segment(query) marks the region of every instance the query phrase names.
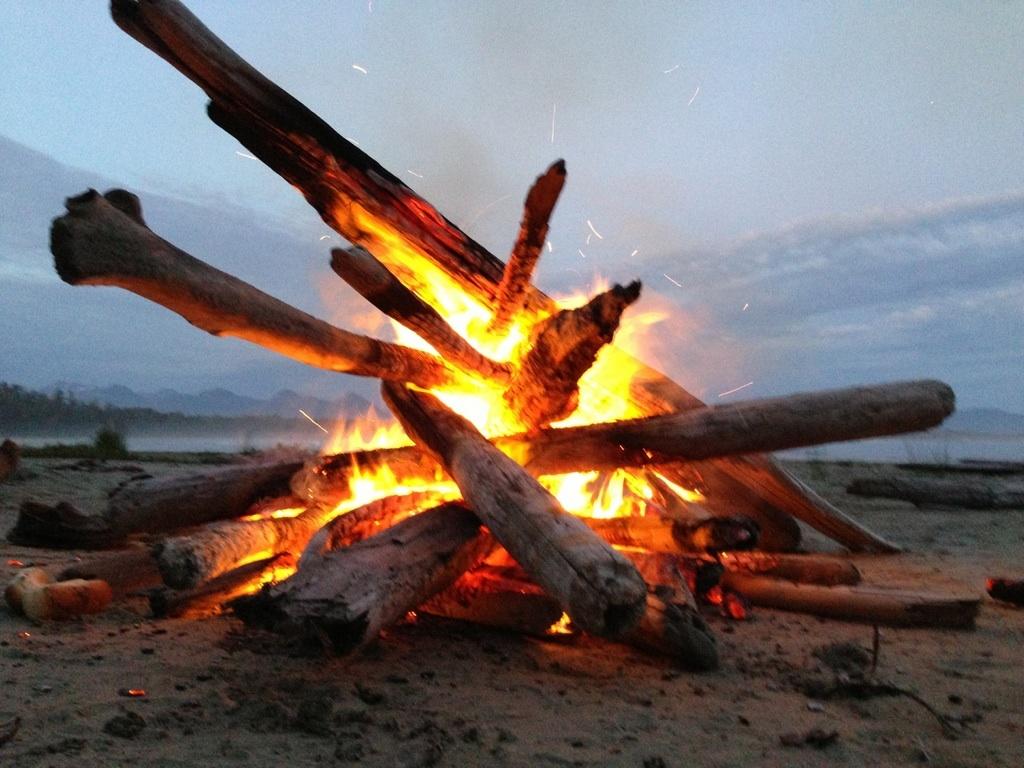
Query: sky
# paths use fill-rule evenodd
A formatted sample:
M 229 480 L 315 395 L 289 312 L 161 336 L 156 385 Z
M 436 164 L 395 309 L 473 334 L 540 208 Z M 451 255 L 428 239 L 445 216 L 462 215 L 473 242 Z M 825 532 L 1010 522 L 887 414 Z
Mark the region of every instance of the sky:
M 707 400 L 752 381 L 735 396 L 757 396 L 890 379 L 935 376 L 953 383 L 962 403 L 1024 411 L 1024 152 L 1023 3 L 795 3 L 747 4 L 612 2 L 238 2 L 192 0 L 190 8 L 237 51 L 390 169 L 486 246 L 503 256 L 514 239 L 523 196 L 533 178 L 557 157 L 565 158 L 570 173 L 537 278 L 544 289 L 585 288 L 595 273 L 614 280 L 645 279 L 642 307 L 666 309 L 673 317 L 654 331 L 653 360 Z M 202 92 L 110 22 L 105 2 L 12 2 L 0 3 L 0 135 L 60 163 L 159 199 L 164 234 L 195 235 L 195 254 L 350 328 L 366 310 L 333 283 L 320 237 L 328 231 L 294 191 L 206 118 Z M 35 294 L 60 296 L 46 335 L 28 336 L 0 366 L 0 378 L 38 386 L 52 374 L 68 380 L 190 389 L 230 382 L 251 393 L 289 381 L 319 389 L 340 384 L 234 343 L 202 338 L 166 311 L 108 293 L 74 299 L 47 273 L 28 229 L 8 236 L 0 261 L 7 299 L 0 307 L 0 327 L 23 328 Z M 174 361 L 153 359 L 150 344 L 124 344 L 122 316 L 130 310 Z M 181 219 L 201 211 L 230 210 L 233 242 L 218 245 L 215 221 L 204 229 Z M 291 244 L 289 275 L 281 277 L 283 256 L 250 239 L 261 227 Z M 52 337 L 87 304 L 94 325 L 56 343 Z M 60 199 L 79 189 L 48 189 L 56 216 Z

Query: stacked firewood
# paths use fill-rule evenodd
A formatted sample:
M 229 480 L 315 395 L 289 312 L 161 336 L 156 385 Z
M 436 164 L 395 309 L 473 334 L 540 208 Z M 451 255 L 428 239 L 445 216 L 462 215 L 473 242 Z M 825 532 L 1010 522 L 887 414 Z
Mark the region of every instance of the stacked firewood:
M 881 623 L 969 626 L 978 600 L 861 587 L 857 569 L 843 559 L 798 553 L 801 520 L 852 551 L 893 552 L 898 550 L 805 488 L 763 453 L 798 446 L 928 429 L 953 412 L 953 392 L 941 382 L 918 381 L 816 393 L 709 408 L 672 381 L 609 345 L 624 312 L 640 296 L 640 283 L 612 287 L 576 309 L 561 310 L 532 284 L 532 275 L 567 171 L 560 160 L 539 177 L 527 196 L 519 234 L 507 265 L 485 251 L 404 184 L 232 52 L 177 1 L 113 0 L 114 21 L 207 92 L 210 117 L 304 194 L 326 222 L 356 247 L 332 252 L 333 270 L 378 309 L 428 342 L 436 354 L 357 335 L 310 316 L 178 249 L 147 228 L 138 198 L 122 190 L 74 196 L 52 227 L 51 246 L 59 276 L 72 285 L 116 285 L 165 306 L 211 334 L 237 336 L 316 367 L 382 379 L 382 396 L 415 445 L 315 458 L 307 462 L 245 465 L 187 478 L 133 481 L 113 493 L 104 512 L 88 516 L 69 506 L 25 505 L 11 537 L 23 543 L 80 548 L 114 546 L 144 536 L 149 546 L 121 551 L 58 573 L 23 577 L 12 589 L 16 605 L 45 605 L 64 580 L 74 577 L 80 594 L 99 581 L 115 599 L 143 587 L 153 588 L 153 610 L 167 616 L 223 604 L 269 579 L 268 585 L 231 603 L 245 622 L 313 637 L 343 651 L 359 647 L 415 609 L 533 633 L 545 633 L 567 615 L 572 628 L 670 655 L 690 667 L 707 668 L 718 662 L 714 637 L 700 615 L 698 600 L 743 601 Z M 646 516 L 599 520 L 569 515 L 537 478 L 568 473 L 632 468 L 651 490 Z M 563 428 L 549 426 L 577 410 L 580 379 L 601 352 L 637 370 L 627 397 L 638 418 Z M 437 275 L 490 312 L 489 336 L 500 337 L 527 318 L 525 338 L 509 360 L 487 355 L 451 326 L 424 275 Z M 452 388 L 495 392 L 515 434 L 487 436 L 435 396 Z M 355 476 L 384 468 L 397 478 L 394 493 L 362 504 L 353 494 Z M 31 609 L 40 619 L 74 612 L 66 607 Z M 701 490 L 702 501 L 685 498 L 679 486 Z M 81 611 L 100 604 L 82 598 Z

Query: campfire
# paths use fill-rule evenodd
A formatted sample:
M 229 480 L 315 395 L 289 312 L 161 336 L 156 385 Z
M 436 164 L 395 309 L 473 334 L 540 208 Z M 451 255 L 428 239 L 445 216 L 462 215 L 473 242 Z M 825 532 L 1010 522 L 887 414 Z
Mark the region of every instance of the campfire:
M 581 631 L 667 655 L 685 666 L 702 670 L 717 665 L 717 643 L 702 614 L 712 610 L 739 620 L 753 603 L 873 623 L 970 626 L 978 599 L 864 586 L 857 568 L 841 556 L 801 552 L 801 522 L 853 552 L 895 553 L 899 550 L 810 491 L 764 453 L 768 451 L 931 428 L 953 411 L 953 392 L 941 382 L 916 381 L 797 395 L 712 408 L 612 343 L 642 294 L 640 282 L 611 286 L 593 296 L 556 303 L 531 282 L 567 172 L 561 160 L 540 175 L 526 196 L 519 232 L 506 265 L 485 250 L 402 182 L 235 54 L 177 1 L 113 0 L 116 24 L 207 92 L 209 117 L 301 192 L 326 223 L 354 246 L 330 252 L 333 271 L 395 324 L 396 343 L 348 332 L 306 314 L 178 249 L 147 228 L 139 199 L 121 189 L 72 197 L 50 233 L 57 271 L 71 285 L 114 285 L 151 299 L 212 334 L 240 337 L 317 368 L 381 379 L 383 399 L 400 424 L 357 447 L 340 435 L 325 454 L 308 461 L 243 465 L 183 478 L 132 480 L 114 492 L 100 514 L 85 514 L 69 505 L 25 504 L 11 538 L 21 543 L 72 548 L 122 548 L 53 572 L 23 571 L 8 590 L 8 601 L 34 618 L 59 618 L 101 609 L 111 600 L 148 589 L 156 615 L 178 615 L 230 605 L 246 623 L 311 638 L 342 653 L 361 647 L 413 612 L 432 613 L 536 635 Z

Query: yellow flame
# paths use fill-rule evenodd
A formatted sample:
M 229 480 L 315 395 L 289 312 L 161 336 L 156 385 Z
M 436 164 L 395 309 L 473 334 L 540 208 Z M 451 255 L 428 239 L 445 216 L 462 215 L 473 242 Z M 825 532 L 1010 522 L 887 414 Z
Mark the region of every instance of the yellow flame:
M 513 321 L 508 332 L 497 338 L 488 331 L 492 309 L 410 244 L 390 223 L 350 200 L 334 210 L 335 217 L 368 234 L 374 255 L 403 283 L 444 317 L 450 326 L 480 352 L 494 360 L 515 364 L 517 351 L 522 349 L 534 326 L 549 314 L 524 310 Z M 579 383 L 580 395 L 577 410 L 553 426 L 569 426 L 634 418 L 645 414 L 630 398 L 630 386 L 640 364 L 622 352 L 637 353 L 643 349 L 645 335 L 668 316 L 662 312 L 627 312 L 617 333 L 615 347 L 605 347 Z M 641 473 L 619 470 L 609 473 L 588 472 L 542 477 L 541 482 L 569 512 L 583 516 L 608 517 L 646 514 L 646 502 L 655 495 Z M 508 410 L 499 387 L 467 381 L 464 386 L 432 391 L 450 408 L 469 420 L 488 437 L 519 432 L 519 420 Z M 380 417 L 372 409 L 365 418 L 344 427 L 328 441 L 324 452 L 334 453 L 404 445 L 410 442 L 396 421 Z M 351 482 L 351 499 L 335 512 L 340 513 L 384 496 L 426 488 L 457 494 L 454 486 L 435 477 L 432 482 L 408 482 L 385 466 L 356 472 Z M 587 302 L 592 294 L 608 289 L 609 281 L 599 278 L 587 290 L 556 299 L 558 309 L 575 308 Z M 395 340 L 406 346 L 430 352 L 436 352 L 427 341 L 405 327 L 393 322 Z M 703 496 L 661 478 L 686 501 L 700 501 Z M 423 210 L 427 228 L 435 212 Z

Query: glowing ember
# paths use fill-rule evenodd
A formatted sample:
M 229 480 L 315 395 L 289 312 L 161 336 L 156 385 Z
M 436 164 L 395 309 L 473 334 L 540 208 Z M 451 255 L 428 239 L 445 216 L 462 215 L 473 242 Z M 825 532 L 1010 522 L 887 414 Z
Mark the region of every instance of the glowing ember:
M 145 689 L 139 688 L 123 688 L 118 691 L 119 695 L 131 698 L 144 698 L 147 694 Z
M 568 635 L 573 633 L 571 618 L 564 612 L 561 617 L 546 630 L 546 634 L 551 635 Z

